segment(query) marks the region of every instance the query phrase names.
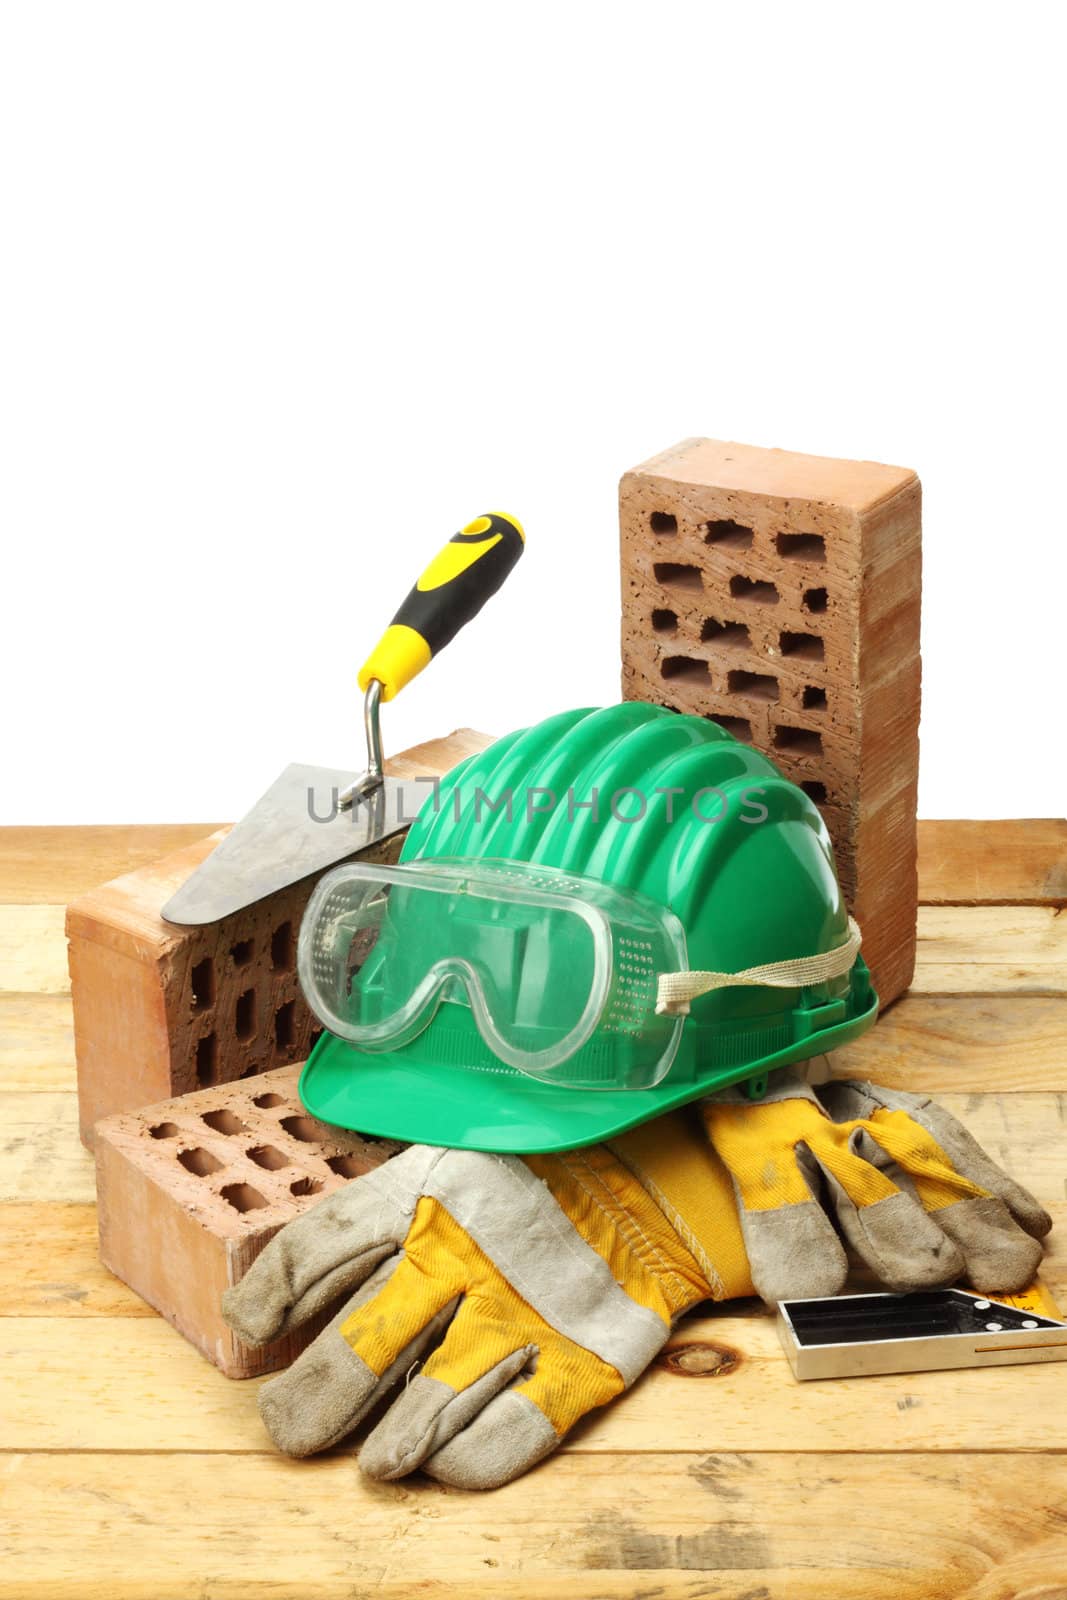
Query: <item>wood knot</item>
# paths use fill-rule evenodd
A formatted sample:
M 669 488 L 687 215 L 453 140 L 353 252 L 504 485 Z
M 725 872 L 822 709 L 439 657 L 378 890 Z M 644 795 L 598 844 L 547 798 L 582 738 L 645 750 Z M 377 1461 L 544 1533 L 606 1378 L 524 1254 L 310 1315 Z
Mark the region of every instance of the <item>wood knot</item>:
M 727 1346 L 708 1343 L 689 1343 L 671 1347 L 663 1352 L 659 1363 L 667 1370 L 679 1375 L 690 1377 L 712 1377 L 723 1376 L 736 1370 L 742 1363 L 743 1358 L 739 1351 Z

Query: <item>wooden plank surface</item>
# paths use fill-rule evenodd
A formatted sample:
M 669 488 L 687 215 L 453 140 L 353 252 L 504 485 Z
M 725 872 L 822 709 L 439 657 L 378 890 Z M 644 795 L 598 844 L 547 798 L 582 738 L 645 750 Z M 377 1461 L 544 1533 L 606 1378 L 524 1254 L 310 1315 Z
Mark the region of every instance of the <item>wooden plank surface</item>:
M 61 994 L 69 992 L 70 986 L 64 930 L 65 910 L 62 905 L 0 905 L 0 993 L 32 993 Z
M 655 1365 L 624 1399 L 588 1416 L 561 1445 L 564 1452 L 670 1449 L 711 1452 L 767 1447 L 803 1453 L 810 1448 L 843 1452 L 957 1450 L 1044 1451 L 1064 1448 L 1064 1362 L 871 1377 L 859 1382 L 795 1382 L 780 1345 L 773 1317 L 759 1310 L 740 1315 L 728 1305 L 707 1316 L 689 1317 L 675 1335 L 676 1343 L 706 1345 L 730 1353 L 736 1364 L 722 1376 L 695 1379 Z M 67 1316 L 0 1317 L 0 1354 L 8 1391 L 0 1416 L 0 1450 L 68 1450 L 260 1452 L 270 1448 L 256 1405 L 255 1390 L 264 1380 L 228 1380 L 161 1318 L 101 1317 L 80 1319 L 75 1330 Z
M 0 993 L 0 1090 L 18 1090 L 32 1092 L 76 1089 L 76 1080 L 72 1007 L 69 995 L 16 993 Z
M 1061 906 L 1067 904 L 1067 819 L 1023 819 L 1007 821 L 965 821 L 919 820 L 918 827 L 919 898 L 925 904 L 1041 904 Z
M 52 1200 L 81 1203 L 95 1201 L 94 1160 L 79 1139 L 77 1096 L 71 1092 L 47 1093 L 25 1093 L 10 1091 L 0 1098 L 3 1127 L 0 1137 L 0 1202 L 40 1202 Z
M 920 906 L 915 976 L 910 993 L 959 994 L 1005 993 L 1050 995 L 1067 993 L 1067 918 L 1057 908 L 1041 906 Z
M 156 1315 L 148 1305 L 103 1267 L 99 1259 L 96 1203 L 51 1201 L 32 1202 L 12 1201 L 4 1205 L 0 1235 L 0 1318 L 53 1316 L 64 1318 L 107 1317 L 151 1317 Z
M 76 826 L 72 827 L 8 827 L 0 830 L 0 904 L 62 905 L 108 879 L 133 870 L 211 833 L 220 823 L 193 823 L 185 824 Z
M 6 1382 L 0 1416 L 0 1597 L 237 1600 L 241 1597 L 512 1596 L 782 1600 L 884 1600 L 1064 1600 L 1067 1595 L 1067 1364 L 798 1385 L 791 1380 L 770 1321 L 753 1302 L 716 1309 L 683 1322 L 674 1339 L 733 1348 L 742 1360 L 713 1378 L 686 1378 L 657 1365 L 627 1398 L 579 1427 L 559 1455 L 519 1482 L 487 1496 L 452 1492 L 418 1476 L 393 1486 L 363 1481 L 349 1446 L 313 1462 L 289 1463 L 270 1450 L 255 1408 L 256 1384 L 228 1382 L 97 1262 L 91 1161 L 78 1144 L 60 896 L 86 887 L 86 873 L 128 871 L 138 840 L 56 839 L 33 892 L 34 857 L 24 838 L 0 873 L 0 1348 Z M 951 825 L 925 825 L 923 910 L 918 990 L 890 1009 L 870 1035 L 833 1059 L 834 1070 L 937 1093 L 991 1151 L 1050 1204 L 1056 1221 L 1042 1277 L 1067 1302 L 1067 988 L 1055 866 L 1063 824 L 982 824 L 985 856 L 972 829 L 954 845 Z
M 230 1471 L 222 1458 L 192 1454 L 165 1457 L 165 1470 L 149 1472 L 147 1459 L 102 1452 L 88 1455 L 25 1455 L 8 1465 L 3 1494 L 12 1529 L 0 1551 L 0 1598 L 41 1600 L 249 1600 L 357 1600 L 455 1595 L 522 1600 L 931 1600 L 964 1595 L 974 1600 L 1063 1600 L 1067 1461 L 1063 1456 L 931 1455 L 805 1456 L 801 1473 L 795 1455 L 777 1452 L 716 1456 L 658 1452 L 560 1457 L 492 1495 L 462 1494 L 418 1478 L 397 1484 L 368 1484 L 345 1455 L 294 1465 L 272 1456 L 242 1457 Z
M 961 995 L 909 994 L 894 1004 L 865 1035 L 829 1057 L 835 1077 L 866 1077 L 888 1087 L 910 1089 L 939 1095 L 949 1092 L 1006 1092 L 1034 1090 L 1059 1090 L 1065 1079 L 1065 1050 L 1067 1046 L 1067 996 Z

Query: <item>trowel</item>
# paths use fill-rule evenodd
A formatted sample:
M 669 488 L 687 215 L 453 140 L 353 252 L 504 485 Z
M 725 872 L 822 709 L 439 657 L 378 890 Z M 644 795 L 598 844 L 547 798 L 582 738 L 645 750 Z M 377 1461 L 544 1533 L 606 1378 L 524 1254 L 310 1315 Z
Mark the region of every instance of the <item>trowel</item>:
M 433 778 L 399 780 L 384 775 L 379 707 L 408 684 L 478 611 L 503 582 L 523 552 L 526 537 L 519 521 L 500 512 L 477 517 L 444 545 L 419 578 L 359 673 L 358 684 L 364 693 L 365 771 L 355 773 L 299 764 L 289 765 L 255 805 L 162 908 L 164 919 L 182 925 L 207 925 L 332 865 L 409 826 L 435 787 Z

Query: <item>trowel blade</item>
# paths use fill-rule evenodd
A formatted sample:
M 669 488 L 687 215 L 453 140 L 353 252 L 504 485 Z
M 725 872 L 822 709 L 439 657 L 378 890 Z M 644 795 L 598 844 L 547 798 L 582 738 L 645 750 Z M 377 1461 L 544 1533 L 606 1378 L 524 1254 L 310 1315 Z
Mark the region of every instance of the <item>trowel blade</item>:
M 163 918 L 179 925 L 208 925 L 349 857 L 409 826 L 423 804 L 435 794 L 434 778 L 402 780 L 387 778 L 371 797 L 357 802 L 348 810 L 340 810 L 336 801 L 358 774 L 295 763 L 286 768 L 247 815 L 231 831 L 162 908 Z

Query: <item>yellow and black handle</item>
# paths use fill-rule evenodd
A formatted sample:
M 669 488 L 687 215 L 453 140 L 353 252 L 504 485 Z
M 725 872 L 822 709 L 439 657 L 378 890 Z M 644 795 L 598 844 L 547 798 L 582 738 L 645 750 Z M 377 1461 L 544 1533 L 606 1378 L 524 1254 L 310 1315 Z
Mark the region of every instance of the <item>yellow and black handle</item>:
M 358 684 L 365 692 L 372 680 L 382 683 L 382 699 L 390 700 L 430 662 L 478 612 L 491 595 L 498 590 L 524 550 L 525 534 L 519 521 L 502 513 L 489 513 L 472 521 L 443 546 L 412 588 L 359 673 Z

